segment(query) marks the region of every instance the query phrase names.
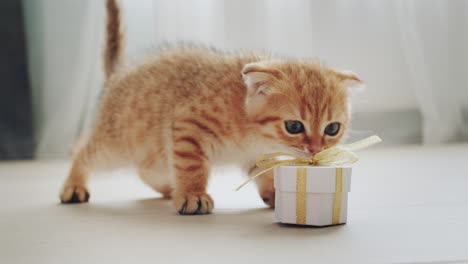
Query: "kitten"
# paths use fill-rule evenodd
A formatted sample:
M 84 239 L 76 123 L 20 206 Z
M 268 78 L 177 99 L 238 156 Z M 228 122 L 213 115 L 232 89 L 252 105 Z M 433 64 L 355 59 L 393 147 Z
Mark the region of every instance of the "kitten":
M 211 212 L 214 204 L 206 189 L 211 166 L 229 163 L 238 164 L 251 175 L 259 171 L 255 166 L 255 157 L 264 153 L 282 151 L 301 156 L 311 156 L 323 149 L 336 145 L 345 135 L 350 116 L 348 88 L 362 82 L 354 73 L 341 72 L 312 61 L 275 58 L 268 55 L 242 54 L 230 54 L 195 46 L 179 46 L 166 48 L 143 64 L 131 69 L 115 71 L 123 48 L 120 27 L 120 10 L 115 0 L 107 0 L 107 42 L 104 58 L 107 81 L 99 112 L 89 135 L 82 139 L 73 156 L 73 165 L 60 195 L 62 203 L 76 203 L 89 201 L 89 192 L 87 186 L 88 174 L 97 169 L 109 169 L 124 166 L 136 166 L 143 181 L 166 197 L 172 197 L 175 208 L 180 214 L 206 214 Z M 268 173 L 256 179 L 260 195 L 267 205 L 274 206 L 274 190 L 272 173 Z

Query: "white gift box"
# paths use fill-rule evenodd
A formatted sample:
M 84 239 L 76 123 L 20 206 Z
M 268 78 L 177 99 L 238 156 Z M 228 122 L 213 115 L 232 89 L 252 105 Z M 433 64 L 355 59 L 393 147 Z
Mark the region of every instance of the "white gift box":
M 350 190 L 350 185 L 352 169 L 348 167 L 304 166 L 282 166 L 274 169 L 274 178 L 276 192 L 275 205 L 275 212 L 277 220 L 282 223 L 318 226 L 326 226 L 346 223 L 347 217 L 347 211 L 348 193 Z

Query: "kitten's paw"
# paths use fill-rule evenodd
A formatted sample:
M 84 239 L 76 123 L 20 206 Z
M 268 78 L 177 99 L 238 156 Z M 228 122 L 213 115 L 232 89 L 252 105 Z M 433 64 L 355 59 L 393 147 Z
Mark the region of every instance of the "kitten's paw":
M 164 185 L 156 188 L 158 192 L 160 192 L 162 194 L 164 199 L 171 199 L 172 197 L 173 188 L 169 185 Z
M 184 215 L 207 214 L 211 213 L 214 206 L 214 203 L 212 199 L 208 194 L 204 193 L 192 193 L 190 194 L 186 194 L 174 195 L 174 203 L 175 207 L 179 213 L 179 214 Z
M 62 203 L 79 203 L 88 202 L 90 196 L 89 192 L 86 187 L 74 184 L 70 184 L 72 185 L 65 185 L 60 194 L 60 199 Z
M 269 190 L 265 190 L 261 191 L 260 195 L 262 199 L 265 203 L 266 204 L 272 208 L 276 207 L 275 206 L 275 190 L 273 189 L 267 189 Z

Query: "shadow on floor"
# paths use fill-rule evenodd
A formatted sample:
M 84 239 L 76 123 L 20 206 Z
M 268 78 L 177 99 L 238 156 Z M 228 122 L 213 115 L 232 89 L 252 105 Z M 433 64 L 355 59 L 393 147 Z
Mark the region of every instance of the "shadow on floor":
M 159 198 L 153 198 L 126 202 L 99 204 L 94 203 L 66 205 L 59 205 L 59 209 L 71 214 L 75 219 L 80 218 L 106 218 L 106 221 L 126 221 L 132 225 L 136 225 L 140 228 L 171 230 L 191 232 L 202 232 L 206 230 L 214 228 L 228 232 L 230 231 L 237 230 L 244 233 L 248 236 L 279 236 L 287 233 L 289 236 L 294 235 L 299 237 L 312 235 L 317 236 L 328 235 L 346 228 L 344 225 L 322 228 L 318 227 L 287 225 L 277 223 L 274 218 L 274 210 L 269 208 L 237 209 L 233 210 L 229 209 L 215 209 L 214 213 L 209 215 L 204 215 L 182 216 L 176 213 L 172 205 L 172 201 L 167 199 Z

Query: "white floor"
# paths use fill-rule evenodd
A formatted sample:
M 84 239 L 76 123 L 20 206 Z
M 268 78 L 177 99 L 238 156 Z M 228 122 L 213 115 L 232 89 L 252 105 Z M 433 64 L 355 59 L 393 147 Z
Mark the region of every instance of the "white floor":
M 217 206 L 214 214 L 206 216 L 178 216 L 169 201 L 161 199 L 139 181 L 132 171 L 123 171 L 96 177 L 91 186 L 91 200 L 89 204 L 73 205 L 58 204 L 57 192 L 70 164 L 65 161 L 31 162 L 0 162 L 0 263 L 177 263 L 436 263 L 468 263 L 468 145 L 454 146 L 424 148 L 420 147 L 386 148 L 363 151 L 360 160 L 354 167 L 347 225 L 323 228 L 300 228 L 275 224 L 273 211 L 263 205 L 252 185 L 238 192 L 231 191 L 243 180 L 237 170 L 226 168 L 217 171 L 210 188 Z

